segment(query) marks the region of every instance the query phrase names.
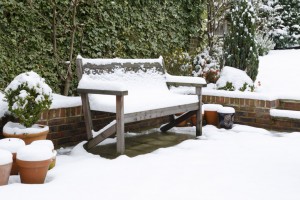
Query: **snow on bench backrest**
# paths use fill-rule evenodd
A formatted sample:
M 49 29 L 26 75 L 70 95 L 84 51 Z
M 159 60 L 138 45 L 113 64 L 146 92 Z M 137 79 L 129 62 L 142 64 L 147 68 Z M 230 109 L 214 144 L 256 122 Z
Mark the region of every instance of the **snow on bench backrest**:
M 129 91 L 130 95 L 137 93 L 154 93 L 169 92 L 166 83 L 166 78 L 165 71 L 163 65 L 163 58 L 161 57 L 157 59 L 87 59 L 79 57 L 82 61 L 81 69 L 78 69 L 83 76 L 87 76 L 94 80 L 100 80 L 101 82 L 114 83 L 120 84 Z

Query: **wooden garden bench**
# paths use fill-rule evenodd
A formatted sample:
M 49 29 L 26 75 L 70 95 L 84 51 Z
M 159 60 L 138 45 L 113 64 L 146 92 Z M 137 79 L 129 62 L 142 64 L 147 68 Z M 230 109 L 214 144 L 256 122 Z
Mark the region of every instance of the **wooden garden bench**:
M 179 123 L 196 114 L 197 118 L 196 132 L 196 136 L 202 135 L 202 105 L 202 98 L 201 93 L 202 87 L 206 86 L 205 80 L 198 77 L 188 77 L 172 76 L 166 73 L 164 67 L 163 58 L 153 59 L 88 59 L 78 56 L 76 62 L 79 81 L 77 90 L 81 95 L 84 116 L 88 141 L 84 147 L 89 149 L 116 133 L 117 139 L 117 152 L 123 154 L 125 149 L 124 124 L 143 120 L 165 116 L 172 116 L 177 113 L 185 113 L 175 119 L 170 117 L 170 123 L 161 126 L 160 131 L 165 132 Z M 113 113 L 116 113 L 116 119 L 98 132 L 94 132 L 91 114 L 91 110 Z M 176 94 L 169 91 L 168 84 L 172 84 L 178 86 L 194 86 L 196 89 L 196 95 L 188 95 Z

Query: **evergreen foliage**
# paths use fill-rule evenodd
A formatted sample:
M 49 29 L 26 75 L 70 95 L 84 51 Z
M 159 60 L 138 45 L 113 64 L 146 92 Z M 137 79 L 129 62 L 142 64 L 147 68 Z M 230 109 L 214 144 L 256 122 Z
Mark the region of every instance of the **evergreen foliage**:
M 274 24 L 272 26 L 273 30 L 271 33 L 271 35 L 273 39 L 276 44 L 275 48 L 283 48 L 296 46 L 300 46 L 300 1 L 298 0 L 277 0 L 273 5 L 275 20 Z
M 0 80 L 0 89 L 4 88 L 16 75 L 26 71 L 33 70 L 46 79 L 55 92 L 61 93 L 68 88 L 65 83 L 71 81 L 72 86 L 68 94 L 73 94 L 77 84 L 74 61 L 77 54 L 81 54 L 85 57 L 120 57 L 133 58 L 158 57 L 179 48 L 187 51 L 190 36 L 203 37 L 201 16 L 204 11 L 202 0 L 182 0 L 178 1 L 168 0 L 153 1 L 149 0 L 129 0 L 125 1 L 121 0 L 46 0 L 0 0 L 0 66 L 2 70 Z
M 228 34 L 225 37 L 224 45 L 225 65 L 237 68 L 245 71 L 249 75 L 252 80 L 255 80 L 258 72 L 258 54 L 257 45 L 255 40 L 256 22 L 256 16 L 253 8 L 251 4 L 246 0 L 241 0 L 233 3 L 233 7 L 230 14 L 230 25 Z

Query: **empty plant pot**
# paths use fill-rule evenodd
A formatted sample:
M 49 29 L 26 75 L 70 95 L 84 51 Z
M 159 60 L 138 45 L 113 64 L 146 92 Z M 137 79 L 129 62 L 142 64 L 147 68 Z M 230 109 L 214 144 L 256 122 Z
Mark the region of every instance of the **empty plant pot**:
M 21 180 L 22 183 L 33 184 L 43 184 L 45 180 L 49 167 L 49 166 L 52 161 L 53 154 L 51 150 L 47 147 L 43 147 L 38 145 L 28 145 L 21 149 L 17 152 L 17 163 L 19 167 L 19 172 Z
M 218 111 L 219 122 L 219 126 L 220 128 L 231 129 L 233 125 L 234 121 L 234 119 L 235 109 L 231 107 L 222 107 L 224 108 L 220 108 Z
M 4 149 L 10 151 L 12 153 L 13 157 L 13 162 L 11 171 L 10 175 L 18 175 L 19 169 L 18 170 L 18 165 L 16 163 L 16 152 L 21 148 L 25 146 L 25 142 L 21 139 L 17 138 L 5 138 L 0 140 L 0 149 Z
M 10 151 L 6 150 L 0 149 L 0 186 L 5 185 L 9 184 L 8 183 L 9 178 L 11 170 L 13 160 L 12 159 L 12 153 Z
M 218 118 L 218 112 L 217 114 L 218 109 L 223 107 L 222 105 L 216 104 L 206 104 L 202 107 L 204 107 L 204 115 L 206 123 L 206 124 L 215 125 L 213 126 L 218 126 L 219 121 Z

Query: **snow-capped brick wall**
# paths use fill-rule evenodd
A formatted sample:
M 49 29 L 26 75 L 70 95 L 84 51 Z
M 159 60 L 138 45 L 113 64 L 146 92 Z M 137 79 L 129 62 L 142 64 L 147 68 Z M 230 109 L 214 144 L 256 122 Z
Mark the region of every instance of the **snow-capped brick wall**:
M 280 108 L 282 109 L 289 110 L 300 111 L 300 101 L 286 100 L 280 100 Z
M 284 100 L 266 100 L 250 99 L 242 98 L 220 97 L 216 96 L 204 95 L 203 98 L 203 102 L 209 104 L 213 103 L 218 104 L 225 106 L 229 106 L 235 108 L 236 112 L 235 117 L 235 123 L 259 127 L 271 130 L 281 131 L 296 132 L 294 131 L 300 132 L 300 120 L 291 118 L 281 117 L 274 117 L 270 115 L 270 109 L 279 109 L 299 111 L 300 109 L 300 101 Z

